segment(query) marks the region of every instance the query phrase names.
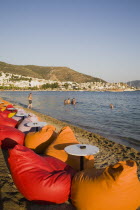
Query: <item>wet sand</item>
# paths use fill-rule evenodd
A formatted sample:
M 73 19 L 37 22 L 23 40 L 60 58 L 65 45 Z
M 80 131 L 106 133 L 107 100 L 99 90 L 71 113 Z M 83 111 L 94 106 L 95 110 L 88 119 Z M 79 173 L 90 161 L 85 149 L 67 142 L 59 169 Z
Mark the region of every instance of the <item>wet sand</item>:
M 55 126 L 57 133 L 62 128 L 65 126 L 70 126 L 74 132 L 76 137 L 79 142 L 84 143 L 91 144 L 96 146 L 99 147 L 99 153 L 95 155 L 95 167 L 98 168 L 103 168 L 111 164 L 115 164 L 119 161 L 130 160 L 135 160 L 138 166 L 138 175 L 140 180 L 140 152 L 132 148 L 121 145 L 113 142 L 101 136 L 87 131 L 80 128 L 61 121 L 55 119 L 49 116 L 44 115 L 39 113 L 35 111 L 24 108 L 25 112 L 31 112 L 35 114 L 40 117 L 41 121 L 46 121 L 47 123 Z M 0 208 L 4 210 L 26 210 L 24 209 L 31 210 L 47 210 L 45 209 L 52 210 L 73 210 L 75 209 L 69 201 L 63 204 L 59 205 L 39 205 L 25 199 L 20 193 L 17 189 L 13 182 L 10 172 L 8 168 L 7 159 L 7 151 L 5 150 L 1 150 L 0 148 Z M 20 108 L 22 107 L 16 106 Z

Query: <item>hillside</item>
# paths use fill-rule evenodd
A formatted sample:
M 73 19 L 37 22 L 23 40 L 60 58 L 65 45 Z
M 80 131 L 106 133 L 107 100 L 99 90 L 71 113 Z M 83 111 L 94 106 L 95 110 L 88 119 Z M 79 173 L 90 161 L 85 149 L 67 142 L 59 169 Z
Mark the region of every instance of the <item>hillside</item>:
M 24 76 L 32 77 L 42 79 L 58 81 L 62 82 L 65 81 L 70 81 L 79 83 L 88 82 L 97 82 L 102 81 L 100 82 L 105 82 L 104 80 L 80 73 L 67 67 L 48 67 L 32 65 L 16 65 L 8 64 L 4 62 L 0 62 L 0 71 L 5 73 L 18 74 Z
M 130 86 L 132 86 L 138 88 L 140 88 L 140 80 L 133 80 L 135 81 L 130 81 L 126 83 Z

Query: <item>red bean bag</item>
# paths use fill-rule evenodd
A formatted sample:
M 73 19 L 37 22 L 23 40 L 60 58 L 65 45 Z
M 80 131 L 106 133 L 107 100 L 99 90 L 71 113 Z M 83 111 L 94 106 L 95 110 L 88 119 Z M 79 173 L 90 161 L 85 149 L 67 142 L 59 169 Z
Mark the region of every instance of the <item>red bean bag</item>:
M 17 125 L 18 121 L 15 120 L 10 118 L 4 117 L 1 115 L 0 116 L 0 125 L 10 126 L 11 127 L 15 127 Z
M 6 110 L 4 111 L 0 111 L 0 115 L 5 118 L 8 118 L 9 113 L 10 112 Z
M 69 166 L 63 162 L 51 156 L 43 157 L 40 156 L 30 149 L 21 145 L 16 145 L 14 148 L 9 150 L 9 156 L 8 161 L 13 179 L 14 182 L 19 191 L 25 196 L 25 198 L 31 201 L 50 203 L 56 203 L 58 204 L 63 203 L 68 200 L 70 192 L 71 182 L 72 178 L 75 173 L 73 169 Z
M 1 148 L 5 149 L 12 148 L 17 144 L 21 144 L 23 145 L 24 143 L 25 135 L 24 133 L 20 131 L 15 128 L 7 126 L 1 125 L 0 126 L 0 144 Z
M 12 104 L 10 104 L 5 107 L 7 108 L 14 108 Z
M 16 113 L 17 112 L 13 112 L 6 110 L 2 111 L 0 111 L 0 115 L 4 117 L 5 118 L 9 118 L 15 115 Z M 10 117 L 10 115 L 11 115 L 11 116 Z
M 17 113 L 18 110 L 13 107 L 13 105 L 7 105 L 6 107 L 6 111 L 9 111 L 10 113 L 14 113 L 12 112 Z M 10 110 L 7 108 L 14 108 L 14 110 Z

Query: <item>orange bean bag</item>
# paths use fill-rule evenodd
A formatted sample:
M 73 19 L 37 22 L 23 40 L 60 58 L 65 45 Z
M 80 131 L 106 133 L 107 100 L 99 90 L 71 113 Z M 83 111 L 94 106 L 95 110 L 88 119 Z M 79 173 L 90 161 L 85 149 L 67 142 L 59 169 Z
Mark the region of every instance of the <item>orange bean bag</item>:
M 0 111 L 2 111 L 7 110 L 5 109 L 7 108 L 2 105 L 0 105 Z
M 3 105 L 7 105 L 6 106 L 12 103 L 9 102 L 4 100 L 0 100 L 3 102 Z
M 69 165 L 76 170 L 80 170 L 80 157 L 72 155 L 67 154 L 64 150 L 65 147 L 74 144 L 79 144 L 79 143 L 76 138 L 73 132 L 70 127 L 67 126 L 62 129 L 55 140 L 46 148 L 45 153 L 47 155 L 49 155 L 57 158 L 61 160 Z M 84 168 L 89 168 L 94 166 L 94 156 L 92 155 L 88 155 L 90 156 L 85 156 L 84 161 Z
M 3 109 L 4 108 L 4 104 L 0 104 L 0 109 Z M 5 108 L 6 110 L 6 107 Z
M 31 132 L 26 135 L 25 142 L 25 146 L 33 150 L 37 153 L 43 154 L 45 149 L 49 146 L 56 137 L 55 128 L 55 127 L 51 125 L 46 125 L 48 126 L 44 126 L 39 132 Z
M 76 174 L 72 182 L 71 195 L 72 202 L 76 208 L 76 209 L 81 210 L 136 210 L 140 204 L 140 183 L 137 176 L 137 164 L 133 161 L 121 161 L 114 165 L 101 170 L 98 170 L 94 168 L 83 171 Z

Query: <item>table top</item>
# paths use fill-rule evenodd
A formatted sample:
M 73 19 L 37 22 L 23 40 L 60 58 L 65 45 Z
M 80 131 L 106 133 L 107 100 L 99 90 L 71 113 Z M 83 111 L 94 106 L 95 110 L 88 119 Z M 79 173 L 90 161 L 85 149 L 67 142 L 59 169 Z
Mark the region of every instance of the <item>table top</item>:
M 48 124 L 45 122 L 30 122 L 26 124 L 28 125 L 26 126 L 33 127 L 42 127 Z
M 99 152 L 99 148 L 95 146 L 87 144 L 73 144 L 75 145 L 71 145 L 64 148 L 65 151 L 69 154 L 77 156 L 82 156 L 91 155 L 95 154 Z
M 14 108 L 10 107 L 12 108 L 7 108 L 7 110 L 17 110 L 13 107 Z
M 22 113 L 16 113 L 15 117 L 16 116 L 20 117 L 27 116 L 29 115 Z

